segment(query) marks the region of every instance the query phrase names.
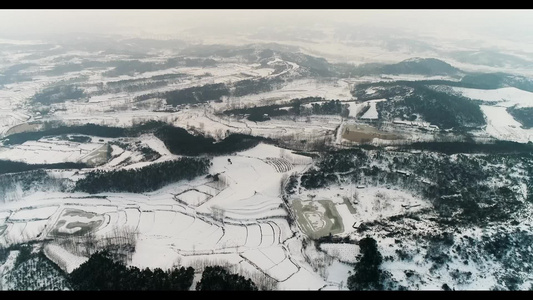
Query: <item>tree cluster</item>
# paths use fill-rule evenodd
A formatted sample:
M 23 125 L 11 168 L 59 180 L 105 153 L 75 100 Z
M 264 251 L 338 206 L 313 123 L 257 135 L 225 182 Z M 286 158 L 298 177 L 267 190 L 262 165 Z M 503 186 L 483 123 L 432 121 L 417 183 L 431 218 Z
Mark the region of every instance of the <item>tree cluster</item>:
M 114 261 L 105 250 L 95 253 L 84 263 L 69 275 L 70 282 L 74 290 L 83 291 L 139 291 L 188 290 L 192 283 L 194 276 L 194 269 L 181 267 L 165 271 L 159 268 L 153 270 L 148 268 L 142 270 L 136 267 L 126 267 L 122 263 Z
M 365 237 L 359 241 L 359 243 L 361 258 L 356 264 L 354 268 L 354 273 L 347 278 L 347 286 L 349 290 L 383 290 L 383 282 L 385 273 L 380 270 L 380 267 L 383 260 L 382 256 L 378 249 L 376 240 L 370 237 Z
M 67 162 L 63 163 L 43 164 L 28 164 L 23 162 L 4 160 L 0 160 L 0 174 L 13 173 L 23 172 L 36 170 L 43 169 L 80 169 L 88 167 L 85 163 L 79 163 Z
M 196 288 L 197 291 L 257 291 L 258 289 L 254 282 L 250 279 L 240 275 L 236 274 L 232 274 L 222 267 L 220 266 L 208 266 L 203 271 L 201 280 L 197 283 Z
M 3 143 L 7 145 L 21 144 L 29 140 L 38 140 L 43 137 L 48 136 L 57 136 L 69 134 L 79 134 L 113 138 L 126 136 L 126 128 L 112 127 L 88 123 L 84 125 L 76 126 L 61 126 L 53 128 L 48 128 L 44 130 L 32 132 L 26 132 L 16 133 L 8 136 L 4 139 Z
M 439 222 L 446 224 L 468 223 L 473 224 L 485 224 L 489 222 L 502 222 L 512 219 L 524 205 L 524 200 L 530 201 L 529 191 L 533 189 L 533 184 L 531 179 L 533 158 L 529 148 L 510 153 L 504 151 L 509 149 L 510 145 L 484 145 L 486 152 L 481 155 L 454 154 L 453 160 L 450 155 L 436 152 L 425 152 L 414 154 L 407 152 L 390 152 L 379 149 L 375 150 L 349 149 L 330 152 L 323 155 L 313 166 L 300 175 L 300 186 L 309 190 L 324 187 L 334 184 L 342 184 L 392 186 L 409 190 L 422 196 L 431 202 L 436 211 L 440 216 Z M 296 193 L 298 177 L 293 175 L 285 189 L 286 194 Z M 519 187 L 523 184 L 528 190 L 527 196 Z M 505 170 L 512 167 L 520 169 L 511 171 Z M 488 182 L 501 182 L 497 186 Z M 433 143 L 427 147 L 434 147 Z M 517 177 L 517 172 L 522 175 Z
M 141 193 L 156 190 L 167 184 L 181 180 L 189 180 L 201 175 L 206 175 L 211 163 L 209 158 L 188 158 L 184 157 L 177 160 L 153 164 L 139 169 L 125 169 L 108 171 L 98 170 L 89 172 L 86 177 L 81 179 L 76 182 L 75 190 L 93 194 L 103 192 L 124 192 Z
M 214 139 L 208 137 L 192 135 L 187 130 L 168 125 L 160 128 L 155 132 L 155 136 L 162 140 L 171 153 L 182 155 L 190 155 L 194 156 L 206 154 L 214 155 L 227 154 L 247 149 L 255 146 L 261 141 L 268 141 L 267 139 L 260 137 L 256 137 L 243 134 L 231 134 L 223 140 L 216 143 Z
M 512 115 L 514 119 L 521 123 L 523 127 L 524 128 L 528 129 L 533 127 L 533 107 L 522 107 L 524 108 L 509 107 L 508 109 L 507 107 L 507 112 Z
M 67 100 L 77 100 L 84 97 L 85 95 L 83 90 L 74 85 L 60 85 L 47 88 L 41 91 L 36 93 L 31 99 L 33 102 L 40 103 L 45 105 L 49 105 L 55 103 L 59 103 L 63 102 Z
M 146 62 L 137 60 L 113 61 L 114 68 L 110 70 L 103 73 L 104 76 L 113 77 L 117 77 L 123 75 L 128 75 L 132 76 L 136 73 L 141 73 L 150 72 L 167 69 L 175 67 L 179 65 L 179 61 L 175 59 L 168 59 L 167 61 L 162 63 L 152 62 Z

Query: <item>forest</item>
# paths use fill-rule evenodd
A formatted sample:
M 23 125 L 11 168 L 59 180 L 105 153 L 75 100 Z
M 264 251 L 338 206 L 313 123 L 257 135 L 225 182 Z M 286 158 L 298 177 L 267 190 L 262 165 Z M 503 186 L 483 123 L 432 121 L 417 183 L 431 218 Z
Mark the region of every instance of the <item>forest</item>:
M 193 281 L 196 270 L 192 267 L 175 266 L 169 269 L 164 270 L 160 268 L 140 268 L 133 266 L 126 266 L 122 261 L 114 259 L 113 255 L 107 250 L 98 251 L 89 256 L 88 260 L 70 273 L 65 272 L 47 258 L 42 250 L 34 251 L 33 245 L 15 245 L 8 248 L 0 248 L 0 262 L 4 263 L 11 251 L 18 251 L 18 255 L 11 272 L 6 275 L 10 290 L 39 291 L 51 291 L 55 290 L 70 291 L 184 291 L 192 290 L 203 291 L 255 291 L 259 290 L 257 286 L 252 280 L 241 275 L 232 273 L 223 266 L 215 265 L 205 267 L 200 280 L 193 287 Z
M 474 128 L 482 126 L 486 124 L 484 115 L 479 106 L 476 102 L 468 98 L 443 90 L 438 89 L 433 87 L 424 81 L 414 82 L 408 82 L 399 81 L 391 83 L 384 83 L 366 84 L 358 85 L 352 94 L 364 101 L 372 99 L 386 98 L 388 101 L 382 101 L 376 104 L 378 115 L 380 120 L 387 120 L 391 121 L 395 119 L 408 120 L 412 121 L 416 120 L 416 114 L 421 115 L 423 120 L 437 126 L 442 129 L 457 129 Z M 373 88 L 374 93 L 370 95 L 366 94 L 367 88 Z M 411 116 L 415 116 L 414 120 Z
M 533 108 L 531 107 L 525 107 L 521 108 L 513 107 L 509 107 L 507 110 L 508 113 L 512 115 L 513 118 L 522 124 L 522 127 L 527 129 L 533 127 Z
M 78 100 L 84 97 L 85 95 L 84 91 L 78 87 L 74 85 L 57 85 L 59 86 L 48 87 L 37 93 L 31 98 L 31 101 L 45 105 L 49 105 L 55 103 L 60 103 L 64 102 L 68 100 Z
M 65 126 L 64 124 L 46 125 L 43 127 L 53 127 L 42 131 L 15 133 L 6 137 L 1 141 L 6 145 L 12 145 L 21 144 L 29 140 L 36 140 L 48 136 L 63 136 L 69 134 L 80 134 L 92 136 L 115 138 L 124 137 L 136 137 L 146 133 L 152 133 L 157 137 L 163 141 L 170 151 L 174 154 L 197 156 L 207 154 L 207 155 L 226 154 L 251 148 L 261 141 L 268 142 L 270 139 L 242 134 L 232 134 L 228 136 L 223 140 L 219 142 L 212 138 L 199 135 L 194 135 L 182 128 L 173 126 L 163 122 L 157 121 L 150 121 L 144 123 L 138 124 L 128 128 L 103 126 L 104 125 L 88 124 L 77 126 Z M 83 139 L 79 135 L 73 139 Z
M 344 117 L 347 117 L 349 113 L 348 105 L 343 103 L 337 99 L 326 100 L 325 98 L 319 97 L 308 97 L 304 98 L 299 98 L 291 99 L 289 104 L 276 104 L 261 106 L 255 106 L 236 109 L 225 110 L 224 115 L 248 115 L 247 120 L 258 122 L 270 120 L 270 117 L 289 116 L 327 115 L 340 115 Z
M 227 154 L 248 149 L 255 146 L 261 141 L 268 142 L 269 139 L 241 134 L 231 134 L 221 141 L 217 142 L 213 138 L 190 134 L 185 129 L 168 125 L 158 128 L 154 133 L 155 136 L 162 140 L 171 153 L 175 154 L 196 156 L 201 155 L 218 155 Z
M 13 161 L 7 160 L 0 160 L 0 174 L 13 173 L 29 171 L 43 169 L 80 169 L 88 167 L 85 163 L 81 163 L 67 162 L 63 163 L 43 164 L 28 164 L 24 162 Z
M 531 179 L 533 175 L 533 157 L 530 151 L 508 153 L 496 152 L 472 155 L 461 153 L 451 155 L 427 151 L 416 154 L 408 152 L 376 150 L 365 150 L 356 148 L 329 152 L 319 159 L 315 165 L 302 174 L 291 176 L 285 190 L 288 195 L 296 193 L 296 183 L 299 175 L 302 188 L 311 190 L 337 184 L 370 185 L 395 187 L 412 191 L 431 202 L 435 210 L 439 215 L 439 222 L 443 224 L 458 224 L 484 225 L 513 220 L 525 203 L 532 200 L 533 184 Z M 517 188 L 523 183 L 527 189 L 526 193 Z M 513 168 L 514 172 L 504 171 L 509 168 Z
M 189 180 L 199 176 L 207 174 L 208 169 L 211 164 L 210 159 L 204 158 L 188 158 L 184 157 L 173 161 L 167 161 L 159 163 L 155 163 L 138 169 L 124 169 L 107 171 L 97 170 L 91 171 L 83 178 L 76 182 L 75 190 L 93 194 L 103 192 L 126 192 L 139 193 L 153 191 L 162 187 L 167 184 L 181 180 Z

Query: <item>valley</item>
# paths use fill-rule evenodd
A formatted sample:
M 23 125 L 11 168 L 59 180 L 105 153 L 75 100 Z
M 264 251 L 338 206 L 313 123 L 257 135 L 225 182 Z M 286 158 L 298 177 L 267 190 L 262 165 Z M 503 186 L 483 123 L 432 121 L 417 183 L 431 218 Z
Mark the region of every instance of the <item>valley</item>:
M 89 40 L 77 43 L 1 44 L 0 108 L 0 290 L 73 290 L 73 275 L 99 251 L 109 251 L 114 259 L 131 268 L 165 271 L 180 267 L 195 269 L 188 290 L 194 290 L 207 267 L 218 265 L 252 280 L 259 290 L 350 290 L 357 286 L 353 274 L 364 253 L 359 242 L 372 237 L 381 256 L 379 288 L 389 290 L 525 290 L 533 288 L 531 245 L 533 186 L 533 132 L 527 114 L 533 106 L 533 79 L 522 74 L 467 72 L 440 59 L 412 57 L 393 63 L 352 65 L 337 63 L 277 44 L 215 45 L 161 41 L 161 48 L 149 39 Z M 45 273 L 38 265 L 48 266 Z

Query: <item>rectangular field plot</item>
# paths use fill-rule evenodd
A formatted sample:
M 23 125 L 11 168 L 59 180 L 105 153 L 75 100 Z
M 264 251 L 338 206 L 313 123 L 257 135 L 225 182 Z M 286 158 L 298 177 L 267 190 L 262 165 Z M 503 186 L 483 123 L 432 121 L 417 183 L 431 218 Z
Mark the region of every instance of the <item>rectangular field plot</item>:
M 10 160 L 21 161 L 32 164 L 46 164 L 68 162 L 76 162 L 81 161 L 89 163 L 92 163 L 91 157 L 101 156 L 103 152 L 107 152 L 107 145 L 104 145 L 96 143 L 86 143 L 82 144 L 74 142 L 60 141 L 48 141 L 40 140 L 38 141 L 27 141 L 20 145 L 13 146 L 13 147 L 0 152 L 0 159 L 6 159 Z M 107 161 L 107 153 L 105 157 Z M 99 153 L 97 155 L 92 153 Z
M 342 219 L 342 217 L 337 210 L 333 202 L 329 200 L 307 201 L 294 200 L 293 204 L 297 217 L 297 222 L 306 234 L 312 238 L 316 238 L 330 234 L 330 233 L 335 234 L 342 232 L 344 229 Z
M 14 221 L 31 220 L 35 220 L 37 219 L 42 220 L 50 218 L 57 210 L 60 206 L 49 206 L 45 207 L 39 207 L 35 208 L 29 207 L 21 209 L 13 213 L 9 218 L 9 220 Z
M 212 196 L 208 194 L 199 191 L 195 189 L 191 189 L 184 192 L 175 196 L 177 199 L 192 206 L 198 206 L 204 203 L 210 199 L 212 198 Z
M 260 245 L 261 243 L 261 233 L 259 225 L 255 224 L 251 224 L 253 225 L 246 225 L 247 229 L 246 244 L 247 247 L 256 247 Z
M 93 231 L 100 227 L 105 221 L 104 215 L 98 214 L 91 212 L 86 211 L 79 209 L 67 208 L 62 211 L 60 216 L 50 232 L 50 235 L 55 236 L 66 236 L 74 234 L 83 234 L 87 232 Z

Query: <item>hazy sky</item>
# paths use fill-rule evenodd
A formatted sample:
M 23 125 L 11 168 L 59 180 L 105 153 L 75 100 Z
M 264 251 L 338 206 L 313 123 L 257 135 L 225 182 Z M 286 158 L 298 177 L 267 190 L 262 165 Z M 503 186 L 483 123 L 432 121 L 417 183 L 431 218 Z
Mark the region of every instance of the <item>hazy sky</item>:
M 384 10 L 374 9 L 309 9 L 305 10 L 297 9 L 248 10 L 230 9 L 182 9 L 128 9 L 94 9 L 24 10 L 2 9 L 0 13 L 0 37 L 11 38 L 30 34 L 35 37 L 43 34 L 78 32 L 103 33 L 125 33 L 173 35 L 185 29 L 200 28 L 211 28 L 220 31 L 250 30 L 264 26 L 299 26 L 303 28 L 320 23 L 324 24 L 338 22 L 397 28 L 404 28 L 416 31 L 438 31 L 450 34 L 463 34 L 469 32 L 512 38 L 532 35 L 533 27 L 533 10 L 489 9 L 476 10 L 466 9 L 423 10 L 393 9 Z

